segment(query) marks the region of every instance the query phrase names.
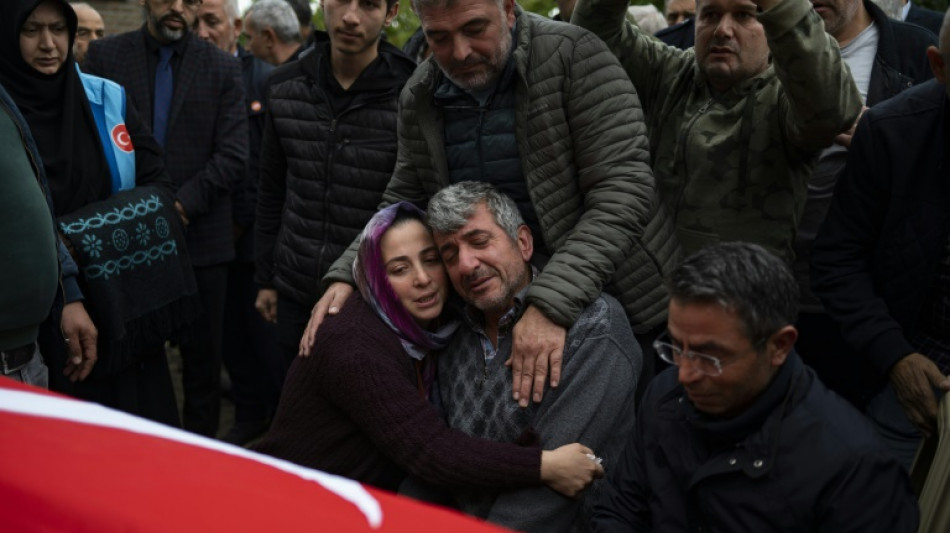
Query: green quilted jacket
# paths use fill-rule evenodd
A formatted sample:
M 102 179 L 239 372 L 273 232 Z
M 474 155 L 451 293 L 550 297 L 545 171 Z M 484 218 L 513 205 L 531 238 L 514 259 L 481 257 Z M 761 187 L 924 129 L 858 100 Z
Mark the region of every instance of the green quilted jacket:
M 685 253 L 690 253 L 709 243 L 738 240 L 756 242 L 791 260 L 791 245 L 805 201 L 807 182 L 818 152 L 832 143 L 836 134 L 852 127 L 863 104 L 835 40 L 824 31 L 822 20 L 813 10 L 808 0 L 786 0 L 757 16 L 765 31 L 772 58 L 767 70 L 720 95 L 715 96 L 697 65 L 693 49 L 681 50 L 661 44 L 625 21 L 627 0 L 580 0 L 571 21 L 594 32 L 614 51 L 638 91 L 647 118 L 653 167 L 661 200 L 675 218 L 676 232 Z
M 569 328 L 584 309 L 605 289 L 621 301 L 636 333 L 648 331 L 665 321 L 667 294 L 663 281 L 664 273 L 672 267 L 678 252 L 672 221 L 658 201 L 649 161 L 646 128 L 636 92 L 616 58 L 596 36 L 578 27 L 551 21 L 516 8 L 518 25 L 514 54 L 518 76 L 516 126 L 521 165 L 545 240 L 553 255 L 541 274 L 533 282 L 526 299 L 557 324 Z M 397 164 L 383 199 L 383 205 L 406 199 L 424 208 L 433 193 L 450 184 L 444 149 L 442 120 L 431 99 L 440 71 L 431 58 L 420 65 L 402 92 Z M 343 281 L 352 283 L 351 268 L 356 243 L 331 268 L 323 282 Z

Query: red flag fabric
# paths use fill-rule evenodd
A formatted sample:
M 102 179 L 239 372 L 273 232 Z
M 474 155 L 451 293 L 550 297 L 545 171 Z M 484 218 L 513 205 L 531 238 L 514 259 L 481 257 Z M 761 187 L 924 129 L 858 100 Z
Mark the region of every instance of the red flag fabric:
M 143 531 L 200 532 L 229 531 L 281 532 L 302 531 L 351 532 L 408 532 L 439 531 L 467 533 L 497 532 L 501 530 L 455 512 L 424 504 L 361 485 L 355 481 L 306 468 L 172 428 L 94 404 L 70 399 L 0 377 L 0 529 L 6 532 L 59 531 L 80 532 Z

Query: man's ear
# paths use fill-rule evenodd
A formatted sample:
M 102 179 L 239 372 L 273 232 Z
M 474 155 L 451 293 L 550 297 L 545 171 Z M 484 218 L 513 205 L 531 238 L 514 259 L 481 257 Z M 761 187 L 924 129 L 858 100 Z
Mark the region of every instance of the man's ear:
M 522 225 L 518 227 L 517 238 L 517 243 L 524 261 L 528 263 L 533 255 L 533 236 L 530 229 L 527 225 Z
M 781 366 L 785 361 L 788 355 L 794 347 L 798 335 L 797 330 L 793 325 L 787 325 L 782 328 L 773 334 L 767 342 L 766 347 L 770 360 L 771 365 L 775 367 Z
M 507 20 L 507 24 L 509 31 L 513 28 L 515 24 L 515 18 L 516 18 L 514 6 L 515 6 L 515 0 L 504 0 L 504 12 Z
M 947 84 L 947 79 L 944 59 L 939 49 L 935 46 L 929 46 L 926 51 L 927 56 L 933 73 L 938 82 L 945 85 Z
M 240 35 L 243 30 L 243 19 L 239 17 L 236 17 L 232 22 L 234 28 L 236 33 Z
M 392 7 L 388 11 L 384 23 L 384 27 L 389 27 L 392 21 L 397 15 L 399 11 L 399 1 L 393 3 Z
M 265 43 L 268 48 L 272 48 L 277 42 L 276 38 L 276 34 L 272 28 L 267 28 L 261 31 L 261 35 L 264 39 Z

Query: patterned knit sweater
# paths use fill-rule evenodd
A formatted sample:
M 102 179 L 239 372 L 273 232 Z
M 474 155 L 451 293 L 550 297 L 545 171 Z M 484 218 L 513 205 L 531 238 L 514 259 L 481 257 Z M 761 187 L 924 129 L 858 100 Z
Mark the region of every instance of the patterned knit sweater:
M 433 484 L 454 487 L 513 487 L 538 484 L 540 480 L 540 449 L 480 440 L 449 428 L 419 392 L 412 360 L 403 349 L 397 337 L 378 317 L 359 295 L 355 293 L 337 316 L 328 318 L 317 334 L 315 354 L 308 358 L 297 357 L 290 368 L 273 425 L 255 450 L 306 466 L 349 477 L 381 488 L 396 490 L 406 471 Z
M 634 393 L 642 362 L 641 352 L 618 301 L 604 294 L 583 311 L 575 324 L 568 331 L 564 349 L 561 381 L 557 389 L 547 390 L 541 403 L 522 409 L 511 398 L 512 374 L 504 364 L 512 350 L 511 328 L 524 311 L 527 288 L 517 296 L 511 320 L 501 319 L 496 354 L 486 362 L 481 318 L 470 312 L 466 320 L 440 358 L 439 381 L 441 394 L 449 424 L 471 435 L 505 442 L 517 439 L 538 441 L 545 450 L 578 441 L 591 448 L 601 457 L 608 472 L 617 463 L 625 443 L 631 439 L 635 416 Z M 567 499 L 546 487 L 506 490 L 501 488 L 459 491 L 455 499 L 463 511 L 511 529 L 530 532 L 586 531 L 591 502 L 597 498 L 603 480 L 598 480 L 580 500 Z

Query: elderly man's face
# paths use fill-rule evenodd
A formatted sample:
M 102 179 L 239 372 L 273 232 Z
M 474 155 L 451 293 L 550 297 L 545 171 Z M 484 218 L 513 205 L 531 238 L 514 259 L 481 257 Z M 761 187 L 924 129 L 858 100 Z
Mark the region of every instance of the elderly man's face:
M 105 28 L 103 20 L 96 10 L 86 5 L 80 5 L 73 8 L 77 16 L 77 31 L 73 48 L 75 60 L 82 63 L 87 50 L 89 42 L 105 37 Z
M 435 60 L 446 76 L 462 89 L 475 90 L 488 86 L 497 79 L 505 66 L 512 43 L 510 30 L 515 25 L 514 0 L 503 0 L 501 7 L 495 0 L 457 0 L 449 6 L 444 5 L 421 8 L 419 15 L 422 27 Z
M 517 240 L 513 240 L 496 221 L 494 217 L 484 204 L 480 204 L 464 226 L 457 231 L 447 234 L 434 232 L 434 240 L 456 291 L 466 302 L 485 313 L 490 318 L 497 318 L 509 309 L 515 296 L 530 280 L 530 267 L 528 262 L 534 250 L 529 229 L 525 226 L 520 226 Z
M 213 44 L 225 52 L 232 53 L 236 51 L 237 40 L 240 30 L 236 26 L 236 21 L 231 19 L 227 14 L 225 7 L 226 0 L 204 0 L 198 9 L 194 31 L 201 38 Z
M 721 363 L 721 375 L 713 376 L 703 373 L 697 363 L 687 359 L 681 362 L 678 369 L 679 380 L 693 406 L 701 412 L 714 416 L 731 418 L 745 411 L 768 385 L 785 360 L 789 346 L 779 345 L 771 339 L 762 346 L 754 347 L 743 330 L 740 319 L 736 314 L 715 303 L 682 303 L 673 298 L 669 304 L 668 327 L 671 344 L 685 351 L 694 351 L 717 358 Z
M 756 17 L 757 6 L 749 0 L 700 0 L 697 7 L 695 50 L 697 61 L 713 89 L 722 93 L 737 84 L 762 72 L 768 67 L 769 51 L 763 27 Z

